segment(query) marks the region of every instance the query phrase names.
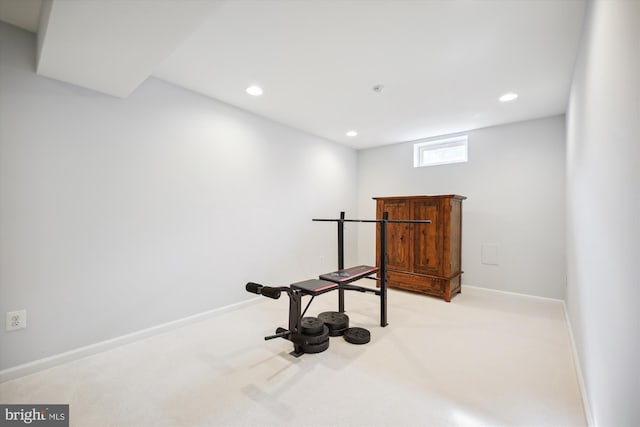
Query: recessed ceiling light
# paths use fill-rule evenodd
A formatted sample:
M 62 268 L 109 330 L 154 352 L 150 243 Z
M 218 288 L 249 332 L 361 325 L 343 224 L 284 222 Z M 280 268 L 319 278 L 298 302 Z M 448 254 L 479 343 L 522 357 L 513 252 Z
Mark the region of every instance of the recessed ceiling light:
M 247 93 L 254 96 L 258 96 L 262 95 L 263 91 L 259 86 L 253 85 L 248 87 L 247 86 L 246 91 Z
M 350 137 L 354 137 L 358 135 L 357 131 L 351 130 L 347 132 L 346 131 L 346 135 Z
M 507 102 L 515 100 L 517 97 L 518 99 L 518 94 L 514 93 L 507 93 L 503 95 L 498 99 L 502 102 Z

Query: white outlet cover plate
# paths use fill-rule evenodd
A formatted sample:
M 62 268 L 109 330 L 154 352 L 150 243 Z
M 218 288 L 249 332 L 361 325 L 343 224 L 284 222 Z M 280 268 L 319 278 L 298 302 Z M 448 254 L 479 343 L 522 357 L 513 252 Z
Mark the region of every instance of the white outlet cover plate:
M 16 311 L 6 312 L 6 331 L 12 331 L 26 328 L 26 310 L 20 310 Z

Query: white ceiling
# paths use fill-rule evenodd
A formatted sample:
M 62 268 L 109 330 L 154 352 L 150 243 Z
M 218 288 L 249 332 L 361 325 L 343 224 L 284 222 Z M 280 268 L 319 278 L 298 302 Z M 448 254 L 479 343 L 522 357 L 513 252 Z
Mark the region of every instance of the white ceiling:
M 357 148 L 363 148 L 420 139 L 504 123 L 564 113 L 585 10 L 585 0 L 244 0 L 213 1 L 207 0 L 45 0 L 41 12 L 39 0 L 0 0 L 0 19 L 32 31 L 38 28 L 40 43 L 37 73 L 124 98 L 151 75 L 316 135 Z M 257 83 L 265 90 L 261 98 L 245 94 L 245 87 Z M 519 99 L 510 103 L 499 103 L 498 96 L 511 91 L 519 93 Z M 359 135 L 350 139 L 344 132 L 354 129 Z M 383 92 L 373 92 L 373 85 L 384 84 Z

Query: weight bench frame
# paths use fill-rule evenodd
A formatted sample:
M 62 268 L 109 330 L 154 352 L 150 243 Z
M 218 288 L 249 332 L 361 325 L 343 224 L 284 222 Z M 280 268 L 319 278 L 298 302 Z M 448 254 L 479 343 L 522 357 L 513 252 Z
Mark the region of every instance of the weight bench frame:
M 265 337 L 265 341 L 276 338 L 283 338 L 293 342 L 294 348 L 291 354 L 298 357 L 304 354 L 303 347 L 307 342 L 301 330 L 301 320 L 315 297 L 334 290 L 338 290 L 338 309 L 342 314 L 345 310 L 344 297 L 344 290 L 374 293 L 380 297 L 380 326 L 384 327 L 388 326 L 387 317 L 387 259 L 386 255 L 387 241 L 387 223 L 423 223 L 430 224 L 431 220 L 388 220 L 388 212 L 383 212 L 383 219 L 369 220 L 345 219 L 345 212 L 340 212 L 340 219 L 313 219 L 313 221 L 324 222 L 337 222 L 338 244 L 338 271 L 320 275 L 318 279 L 312 279 L 296 283 L 283 287 L 269 287 L 252 282 L 246 283 L 246 291 L 253 293 L 260 294 L 273 299 L 278 299 L 284 291 L 289 298 L 289 329 L 277 328 L 275 334 Z M 379 223 L 380 242 L 379 267 L 361 266 L 344 269 L 344 226 L 345 222 Z M 379 290 L 348 284 L 365 278 L 379 282 Z M 303 295 L 310 295 L 311 299 L 302 312 L 302 299 Z M 350 270 L 359 269 L 364 269 L 363 274 L 357 274 L 349 275 Z M 379 277 L 372 277 L 375 273 Z

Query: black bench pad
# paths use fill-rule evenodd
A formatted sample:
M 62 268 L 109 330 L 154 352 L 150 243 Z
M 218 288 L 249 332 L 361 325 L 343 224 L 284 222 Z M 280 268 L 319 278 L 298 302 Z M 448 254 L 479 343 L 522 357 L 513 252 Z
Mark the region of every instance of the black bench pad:
M 332 272 L 320 275 L 319 278 L 323 280 L 333 282 L 339 284 L 344 284 L 358 280 L 371 275 L 379 271 L 379 267 L 376 267 L 364 265 L 353 267 Z
M 309 279 L 309 280 L 298 282 L 290 285 L 291 288 L 299 290 L 306 294 L 314 296 L 318 295 L 334 290 L 338 288 L 338 284 L 330 281 L 315 279 Z

